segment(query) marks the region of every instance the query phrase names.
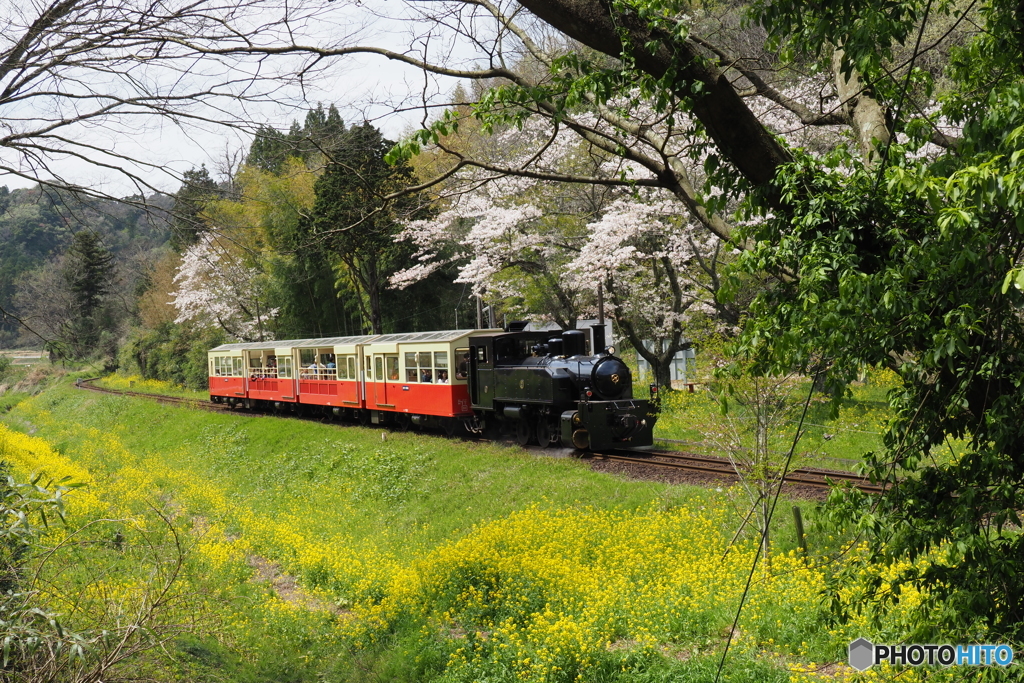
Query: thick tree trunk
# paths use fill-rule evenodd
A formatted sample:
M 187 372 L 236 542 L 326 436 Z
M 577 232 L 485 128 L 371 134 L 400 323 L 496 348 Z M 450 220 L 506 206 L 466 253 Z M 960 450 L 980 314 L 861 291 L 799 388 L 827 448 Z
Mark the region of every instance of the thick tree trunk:
M 619 32 L 625 32 L 631 45 L 629 53 L 642 71 L 660 79 L 674 67 L 678 71 L 672 86 L 677 95 L 693 101 L 693 113 L 703 125 L 722 153 L 754 186 L 765 187 L 774 179 L 778 167 L 791 159 L 788 153 L 754 115 L 734 89 L 725 73 L 700 57 L 691 43 L 654 32 L 643 20 L 632 14 L 616 13 L 613 20 L 610 0 L 519 0 L 521 4 L 541 19 L 576 40 L 600 52 L 616 58 L 622 57 L 623 48 Z M 692 87 L 700 85 L 700 93 L 694 96 Z M 657 45 L 657 49 L 649 50 L 647 45 Z
M 870 165 L 877 161 L 877 151 L 888 146 L 890 133 L 886 124 L 885 110 L 862 82 L 856 70 L 851 70 L 848 74 L 844 74 L 841 67 L 844 51 L 837 48 L 833 54 L 832 66 L 838 95 L 849 115 L 865 163 Z
M 666 356 L 663 354 L 657 357 L 657 364 L 652 366 L 654 368 L 656 381 L 659 387 L 670 390 L 672 389 L 671 382 L 671 365 L 675 354 L 673 351 L 672 355 Z
M 365 276 L 367 294 L 369 302 L 372 329 L 374 334 L 383 334 L 383 319 L 381 301 L 381 280 L 375 259 L 370 258 L 365 262 L 367 268 Z
M 631 47 L 628 52 L 639 69 L 660 79 L 672 68 L 678 69 L 673 88 L 678 97 L 692 99 L 694 116 L 702 123 L 722 154 L 754 185 L 763 188 L 772 181 L 779 166 L 790 160 L 789 154 L 760 122 L 739 96 L 725 73 L 699 55 L 692 43 L 651 29 L 645 21 L 631 13 L 613 12 L 610 0 L 519 0 L 521 4 L 544 21 L 583 44 L 614 58 L 620 58 L 624 52 L 620 34 L 624 32 Z M 871 163 L 879 150 L 888 144 L 889 136 L 884 109 L 854 71 L 844 76 L 839 66 L 844 52 L 837 48 L 833 61 L 837 92 L 849 115 L 865 161 Z M 692 94 L 695 83 L 701 87 L 698 95 Z
M 371 317 L 371 323 L 373 334 L 383 334 L 382 314 L 379 287 L 373 287 L 369 293 Z

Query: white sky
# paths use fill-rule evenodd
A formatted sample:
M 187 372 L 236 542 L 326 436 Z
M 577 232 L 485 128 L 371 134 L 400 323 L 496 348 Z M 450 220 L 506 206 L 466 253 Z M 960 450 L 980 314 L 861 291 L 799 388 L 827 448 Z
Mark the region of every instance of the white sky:
M 382 97 L 390 90 L 405 89 L 408 71 L 381 58 L 377 61 L 385 64 L 371 65 L 336 79 L 334 87 L 323 91 L 305 107 L 267 109 L 260 121 L 286 131 L 293 121 L 303 122 L 307 111 L 322 102 L 325 107 L 335 103 L 346 124 L 361 123 L 367 115 L 388 139 L 396 140 L 418 125 L 423 115 L 417 112 L 396 113 L 384 106 L 351 106 L 342 98 L 351 97 L 356 101 Z M 122 153 L 163 166 L 178 174 L 204 163 L 214 177 L 225 167 L 225 160 L 234 152 L 246 153 L 253 139 L 238 130 L 192 126 L 182 127 L 166 121 L 152 121 L 153 125 L 131 137 L 118 142 Z M 132 185 L 118 173 L 101 169 L 83 160 L 60 160 L 51 166 L 66 180 L 119 196 L 133 193 Z M 181 184 L 174 176 L 157 171 L 140 173 L 148 182 L 164 191 L 175 192 Z M 0 185 L 7 185 L 10 189 L 29 187 L 35 184 L 24 178 L 0 172 Z M 370 73 L 376 76 L 371 83 L 359 75 Z
M 249 106 L 246 118 L 286 130 L 292 121 L 303 121 L 306 111 L 319 103 L 336 104 L 346 124 L 360 123 L 367 117 L 391 139 L 397 139 L 419 125 L 423 117 L 423 112 L 394 112 L 393 108 L 372 102 L 395 101 L 428 93 L 433 97 L 449 95 L 456 85 L 455 79 L 431 77 L 425 88 L 424 75 L 414 68 L 374 55 L 360 55 L 333 59 L 325 72 L 307 84 L 304 92 L 285 93 L 292 105 Z M 137 121 L 126 125 L 111 124 L 77 128 L 75 137 L 101 149 L 116 148 L 120 154 L 156 165 L 159 169 L 144 169 L 135 171 L 152 185 L 166 192 L 175 192 L 181 184 L 174 176 L 203 163 L 215 177 L 228 166 L 224 161 L 232 154 L 244 154 L 253 139 L 241 131 L 210 125 L 199 126 L 150 117 L 142 129 Z M 324 22 L 324 30 L 338 33 L 354 24 L 364 24 L 368 29 L 358 42 L 397 51 L 409 49 L 408 25 L 368 17 L 375 12 L 400 11 L 411 6 L 391 0 L 376 0 L 375 4 L 346 5 L 338 1 L 330 6 L 330 22 Z M 135 193 L 136 189 L 125 177 L 112 170 L 105 170 L 79 158 L 50 161 L 50 171 L 64 180 L 96 189 L 111 195 L 122 196 Z M 33 186 L 33 181 L 0 170 L 0 184 L 12 189 Z M 448 57 L 462 53 L 471 60 L 470 48 L 458 47 Z M 0 148 L 0 158 L 11 158 L 9 153 Z M 349 15 L 361 11 L 363 16 Z

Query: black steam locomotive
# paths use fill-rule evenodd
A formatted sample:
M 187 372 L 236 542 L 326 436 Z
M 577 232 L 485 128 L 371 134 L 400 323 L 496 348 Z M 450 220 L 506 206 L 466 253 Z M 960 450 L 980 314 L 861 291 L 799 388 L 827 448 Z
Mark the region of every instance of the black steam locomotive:
M 657 418 L 657 386 L 651 386 L 653 401 L 633 398 L 632 375 L 625 363 L 614 355 L 614 348 L 604 348 L 603 326 L 594 328 L 595 355 L 587 355 L 585 332 L 578 330 L 567 330 L 560 333 L 524 331 L 526 323 L 512 323 L 506 331 L 482 333 L 469 337 L 470 350 L 466 362 L 472 409 L 486 422 L 504 424 L 515 434 L 519 444 L 537 443 L 543 446 L 558 444 L 571 448 L 588 449 L 647 446 L 653 444 L 653 428 Z

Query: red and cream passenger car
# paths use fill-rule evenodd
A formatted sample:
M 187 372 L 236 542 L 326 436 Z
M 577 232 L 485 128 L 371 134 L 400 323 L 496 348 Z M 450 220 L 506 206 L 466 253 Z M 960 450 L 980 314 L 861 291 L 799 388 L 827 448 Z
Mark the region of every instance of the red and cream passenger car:
M 472 417 L 467 379 L 468 338 L 481 330 L 449 331 L 225 344 L 209 351 L 210 400 L 249 408 L 311 406 L 366 423 L 393 423 L 402 428 L 411 424 L 437 426 L 453 430 L 459 419 Z

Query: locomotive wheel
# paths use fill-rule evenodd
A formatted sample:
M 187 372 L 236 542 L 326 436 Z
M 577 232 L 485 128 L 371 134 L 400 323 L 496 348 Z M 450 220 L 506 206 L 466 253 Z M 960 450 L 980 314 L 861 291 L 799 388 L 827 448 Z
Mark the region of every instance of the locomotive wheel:
M 553 442 L 554 430 L 552 422 L 547 416 L 540 416 L 537 420 L 536 431 L 537 441 L 541 448 L 548 448 Z
M 534 439 L 534 429 L 529 419 L 519 419 L 516 426 L 517 432 L 517 441 L 521 446 L 525 446 L 531 443 Z

